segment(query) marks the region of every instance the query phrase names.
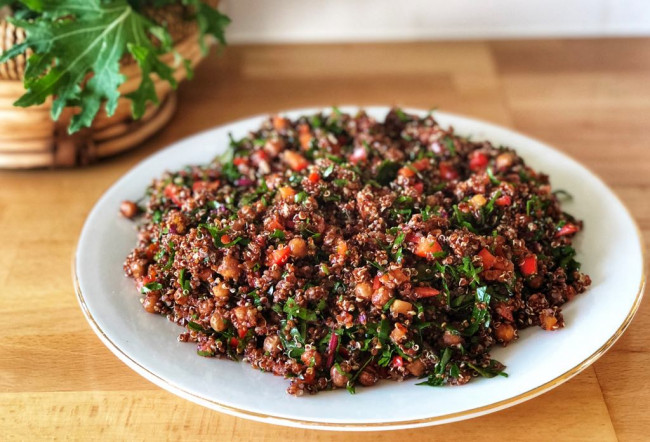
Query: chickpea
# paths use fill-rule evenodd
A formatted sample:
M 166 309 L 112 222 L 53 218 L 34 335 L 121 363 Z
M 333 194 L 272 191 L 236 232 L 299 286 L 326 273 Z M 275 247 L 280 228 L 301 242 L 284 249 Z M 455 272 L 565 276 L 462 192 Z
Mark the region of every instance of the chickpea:
M 399 323 L 396 323 L 390 335 L 390 337 L 393 342 L 398 343 L 405 339 L 408 331 L 406 327 Z
M 512 153 L 506 152 L 497 156 L 495 162 L 497 169 L 502 171 L 505 170 L 509 169 L 512 165 L 514 161 L 514 156 Z
M 421 376 L 425 371 L 426 370 L 426 366 L 425 365 L 421 359 L 417 359 L 412 362 L 406 365 L 406 369 L 412 374 L 417 377 Z
M 206 298 L 198 302 L 198 303 L 197 307 L 199 316 L 204 317 L 210 315 L 214 310 L 215 305 L 214 300 L 210 298 Z
M 475 209 L 479 209 L 487 204 L 487 201 L 484 195 L 480 194 L 476 194 L 470 199 L 470 203 Z
M 279 131 L 281 130 L 285 130 L 290 125 L 290 121 L 287 119 L 283 117 L 279 116 L 274 116 L 272 119 L 273 128 Z
M 181 234 L 185 233 L 187 226 L 187 220 L 185 216 L 180 212 L 176 211 L 173 211 L 169 213 L 167 221 L 171 232 Z
M 240 306 L 233 309 L 233 314 L 234 312 L 235 317 L 240 325 L 251 326 L 255 326 L 257 323 L 257 310 L 252 307 L 248 307 Z
M 359 299 L 365 300 L 369 300 L 372 299 L 372 285 L 367 282 L 363 282 L 356 285 L 354 290 L 355 296 Z
M 310 367 L 319 367 L 322 362 L 322 358 L 319 352 L 314 349 L 307 349 L 301 356 L 301 361 L 306 365 Z
M 268 153 L 271 158 L 278 157 L 279 153 L 283 151 L 285 147 L 285 142 L 281 139 L 276 139 L 271 139 L 267 140 L 263 148 L 266 153 Z
M 215 331 L 220 332 L 226 330 L 227 326 L 226 320 L 223 317 L 220 312 L 216 312 L 211 316 L 210 321 L 210 325 Z
M 225 283 L 218 283 L 218 284 L 212 287 L 212 292 L 215 298 L 221 299 L 221 300 L 225 299 L 227 300 L 230 296 L 230 291 L 228 287 Z
M 144 298 L 142 303 L 143 307 L 147 312 L 151 313 L 155 313 L 156 311 L 156 306 L 159 300 L 158 296 L 150 293 Z
M 289 246 L 292 256 L 296 258 L 302 258 L 306 256 L 308 251 L 306 242 L 303 238 L 295 237 L 289 241 Z
M 390 308 L 391 312 L 397 314 L 401 314 L 405 315 L 409 312 L 413 310 L 413 307 L 411 303 L 397 299 L 391 304 Z
M 179 289 L 174 293 L 174 299 L 176 304 L 181 305 L 186 305 L 188 300 L 188 296 L 183 293 L 183 290 Z
M 514 327 L 510 324 L 506 323 L 502 323 L 496 326 L 494 331 L 497 338 L 500 342 L 507 343 L 513 340 L 515 336 L 515 332 Z
M 542 329 L 549 331 L 559 328 L 557 318 L 553 315 L 553 311 L 550 309 L 546 309 L 541 312 L 539 316 Z
M 385 287 L 381 287 L 375 291 L 372 296 L 372 302 L 375 306 L 380 308 L 384 306 L 392 297 L 392 290 Z
M 315 302 L 320 300 L 321 299 L 326 298 L 327 294 L 327 293 L 323 287 L 319 286 L 315 287 L 312 287 L 308 288 L 305 292 L 305 296 L 307 300 Z
M 448 346 L 452 346 L 457 345 L 463 342 L 463 338 L 459 335 L 451 332 L 447 330 L 447 331 L 444 332 L 443 337 L 443 342 Z
M 139 210 L 138 206 L 133 202 L 132 201 L 124 200 L 120 205 L 120 211 L 121 213 L 125 218 L 132 219 L 138 214 Z
M 237 280 L 241 272 L 240 265 L 239 261 L 235 258 L 229 255 L 224 257 L 222 262 L 217 271 L 221 274 L 224 278 L 229 279 Z
M 278 354 L 282 350 L 282 346 L 280 338 L 278 335 L 270 335 L 265 338 L 263 346 L 264 351 L 269 353 L 274 356 Z
M 142 259 L 138 259 L 140 260 L 133 261 L 129 266 L 130 271 L 134 278 L 138 278 L 142 277 L 145 273 L 146 260 Z
M 361 384 L 365 386 L 371 386 L 375 384 L 378 380 L 377 375 L 372 372 L 366 369 L 360 373 L 360 374 L 358 379 L 360 383 Z
M 330 374 L 332 379 L 332 383 L 337 387 L 344 387 L 346 386 L 348 381 L 348 377 L 346 376 L 345 372 L 339 371 L 339 370 L 335 364 L 334 366 L 332 366 L 330 370 Z

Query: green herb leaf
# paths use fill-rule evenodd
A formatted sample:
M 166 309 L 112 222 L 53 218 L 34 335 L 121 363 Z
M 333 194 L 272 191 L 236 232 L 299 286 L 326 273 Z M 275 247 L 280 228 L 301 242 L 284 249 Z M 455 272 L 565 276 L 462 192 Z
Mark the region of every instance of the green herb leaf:
M 498 375 L 505 377 L 508 377 L 508 374 L 503 371 L 503 364 L 502 364 L 495 360 L 490 360 L 488 367 L 484 367 L 478 366 L 469 362 L 466 364 L 471 368 L 479 374 L 480 376 L 488 378 L 492 378 Z
M 323 178 L 327 178 L 333 173 L 334 169 L 334 164 L 332 164 L 328 166 L 323 173 Z
M 189 321 L 187 325 L 189 329 L 199 332 L 205 332 L 206 330 L 199 324 L 192 321 Z
M 300 204 L 304 202 L 309 196 L 305 191 L 301 191 L 294 196 L 294 201 L 296 204 Z
M 285 237 L 285 232 L 279 229 L 275 229 L 273 233 L 270 235 L 269 236 L 270 238 L 275 239 L 285 240 L 286 236 Z
M 401 122 L 406 122 L 410 121 L 409 117 L 404 113 L 402 109 L 398 108 L 396 108 L 395 111 L 395 113 Z
M 237 244 L 246 245 L 251 241 L 249 239 L 242 237 L 238 237 L 228 243 L 224 243 L 222 240 L 223 235 L 229 230 L 229 226 L 223 229 L 219 229 L 215 226 L 210 225 L 202 223 L 197 226 L 207 229 L 213 239 L 214 246 L 218 248 L 224 247 L 227 248 Z
M 451 359 L 452 354 L 452 350 L 448 347 L 444 349 L 444 350 L 438 362 L 435 366 L 433 372 L 428 377 L 426 381 L 421 383 L 415 385 L 440 386 L 444 384 L 446 380 L 446 367 Z
M 455 144 L 453 138 L 449 136 L 445 136 L 443 140 L 443 142 L 450 153 L 451 157 L 456 155 L 456 151 Z
M 22 2 L 22 7 L 30 9 L 29 13 L 18 13 L 12 21 L 16 26 L 25 29 L 27 36 L 25 42 L 14 46 L 0 57 L 1 64 L 31 49 L 34 53 L 29 59 L 24 78 L 26 92 L 14 105 L 24 107 L 41 104 L 50 96 L 55 97 L 51 108 L 52 119 L 58 119 L 64 107 L 76 106 L 81 110 L 73 116 L 69 129 L 70 133 L 89 127 L 103 104 L 108 116 L 114 115 L 120 95 L 118 88 L 126 79 L 120 72 L 120 61 L 128 52 L 139 65 L 143 78 L 136 91 L 128 95 L 132 102 L 132 110 L 135 118 L 141 117 L 148 101 L 158 102 L 152 79 L 154 75 L 169 82 L 172 87 L 176 86 L 172 68 L 158 59 L 163 54 L 173 51 L 173 42 L 167 30 L 155 24 L 131 5 L 139 3 L 125 0 L 62 0 L 56 1 L 30 0 Z M 193 4 L 197 9 L 196 19 L 203 34 L 211 34 L 223 40 L 223 29 L 230 20 L 200 0 L 182 0 L 186 4 Z
M 147 284 L 146 284 L 142 287 L 141 292 L 142 294 L 146 294 L 150 292 L 160 290 L 163 288 L 162 284 L 161 284 L 157 282 L 151 282 Z
M 431 207 L 427 205 L 425 208 L 421 209 L 421 214 L 423 222 L 424 221 L 426 221 L 431 218 Z
M 305 321 L 317 321 L 317 314 L 314 312 L 306 308 L 300 307 L 293 298 L 288 298 L 284 305 L 283 310 L 288 316 L 289 319 L 299 318 Z
M 400 164 L 389 160 L 384 160 L 379 166 L 376 173 L 375 179 L 379 184 L 383 185 L 387 185 L 396 178 L 398 170 L 400 169 Z
M 200 356 L 206 357 L 210 357 L 214 356 L 214 352 L 210 351 L 204 351 L 198 350 L 197 353 Z
M 493 185 L 498 185 L 501 183 L 494 175 L 493 171 L 491 167 L 488 167 L 487 169 L 487 173 L 490 180 Z
M 463 335 L 468 336 L 472 336 L 478 331 L 480 326 L 483 325 L 488 328 L 491 320 L 489 309 L 489 303 L 491 297 L 486 286 L 478 287 L 475 294 L 475 303 L 472 312 L 472 323 L 463 331 Z
M 567 191 L 562 189 L 559 189 L 552 192 L 556 197 L 562 201 L 569 201 L 573 200 L 573 195 L 571 194 Z
M 188 292 L 191 290 L 191 286 L 189 280 L 186 279 L 186 273 L 187 273 L 186 269 L 181 269 L 178 280 L 180 286 L 184 292 Z

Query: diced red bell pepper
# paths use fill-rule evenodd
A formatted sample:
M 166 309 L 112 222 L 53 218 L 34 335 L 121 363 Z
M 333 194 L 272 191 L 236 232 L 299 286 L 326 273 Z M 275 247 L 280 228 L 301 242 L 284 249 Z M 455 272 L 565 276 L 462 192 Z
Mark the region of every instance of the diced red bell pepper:
M 515 322 L 512 313 L 513 307 L 502 302 L 500 303 L 499 303 L 495 306 L 495 310 L 499 315 L 505 319 L 506 319 L 511 322 Z
M 558 230 L 555 236 L 558 237 L 571 235 L 577 233 L 580 229 L 575 225 L 571 223 L 567 223 Z
M 296 171 L 300 171 L 306 168 L 310 164 L 301 154 L 290 150 L 284 151 L 284 158 L 283 156 L 284 161 L 292 170 Z
M 347 243 L 343 240 L 339 240 L 337 244 L 337 252 L 340 257 L 345 258 L 348 252 L 348 247 Z
M 274 129 L 278 130 L 278 131 L 286 129 L 289 125 L 290 124 L 289 120 L 280 116 L 277 116 L 273 117 L 272 122 Z
M 373 290 L 376 290 L 380 288 L 381 286 L 381 279 L 380 275 L 376 275 L 373 281 Z
M 310 173 L 308 178 L 310 182 L 315 183 L 319 182 L 320 178 L 320 176 L 317 172 L 313 172 L 311 173 Z
M 233 347 L 237 347 L 239 343 L 239 340 L 237 338 L 233 337 L 230 340 L 230 346 Z
M 147 246 L 145 252 L 149 260 L 150 259 L 151 260 L 159 250 L 159 244 L 157 243 L 152 243 Z
M 246 327 L 241 327 L 239 328 L 238 329 L 238 335 L 240 339 L 243 339 L 246 335 L 248 331 L 248 328 Z
M 290 255 L 290 248 L 286 246 L 281 248 L 274 250 L 271 255 L 271 262 L 279 266 L 283 265 L 287 262 Z
M 279 189 L 279 193 L 283 200 L 293 200 L 296 194 L 296 191 L 292 188 L 288 186 L 284 186 Z
M 478 254 L 478 255 L 481 259 L 482 263 L 482 266 L 484 270 L 490 270 L 494 265 L 496 261 L 496 258 L 490 251 L 485 248 L 483 248 Z
M 418 242 L 415 249 L 415 255 L 425 258 L 433 258 L 433 255 L 442 251 L 442 248 L 436 239 L 430 236 L 425 237 L 421 237 Z
M 284 226 L 279 222 L 277 218 L 273 217 L 267 224 L 267 231 L 271 232 L 272 233 L 276 230 L 284 230 Z
M 164 191 L 164 195 L 167 199 L 171 200 L 174 204 L 180 207 L 182 205 L 180 199 L 179 201 L 178 194 L 179 190 L 177 186 L 173 184 L 169 184 L 165 187 Z
M 263 150 L 258 150 L 251 155 L 251 159 L 254 165 L 259 166 L 259 164 L 263 162 L 268 160 L 268 154 Z
M 395 368 L 399 368 L 403 366 L 403 358 L 400 356 L 394 356 L 391 363 L 391 366 Z
M 237 157 L 232 160 L 232 161 L 235 166 L 238 166 L 246 164 L 248 161 L 246 158 L 242 157 Z
M 524 258 L 519 265 L 521 271 L 524 276 L 530 276 L 537 273 L 537 269 L 538 265 L 537 260 L 537 256 L 533 254 L 534 255 L 529 255 Z
M 511 205 L 512 201 L 511 197 L 508 195 L 504 195 L 496 199 L 495 204 L 500 207 L 509 206 Z
M 415 184 L 414 183 L 413 187 L 415 191 L 419 194 L 422 194 L 424 190 L 424 184 L 421 182 L 419 182 Z
M 422 235 L 411 232 L 410 232 L 406 235 L 405 240 L 408 242 L 413 244 L 417 244 L 422 237 Z
M 312 134 L 308 132 L 304 132 L 299 134 L 299 141 L 301 146 L 303 150 L 308 150 L 311 148 L 312 138 L 313 140 Z
M 204 181 L 195 181 L 192 186 L 193 191 L 196 192 L 197 192 L 205 188 L 206 188 L 208 183 Z
M 412 167 L 421 172 L 425 170 L 428 170 L 431 165 L 430 161 L 426 158 L 422 158 L 422 159 L 416 161 L 412 163 Z
M 407 166 L 400 168 L 398 171 L 398 175 L 406 178 L 410 178 L 414 176 L 415 176 L 416 173 L 409 167 L 405 167 Z
M 448 162 L 440 162 L 439 168 L 440 174 L 443 179 L 450 181 L 455 180 L 459 178 L 459 174 L 457 170 Z
M 414 290 L 415 297 L 419 299 L 424 298 L 426 298 L 436 296 L 441 293 L 440 292 L 440 291 L 434 288 L 430 287 L 416 287 Z
M 488 158 L 483 152 L 473 151 L 469 156 L 469 166 L 470 170 L 475 171 L 475 172 L 480 170 L 485 169 L 488 164 Z

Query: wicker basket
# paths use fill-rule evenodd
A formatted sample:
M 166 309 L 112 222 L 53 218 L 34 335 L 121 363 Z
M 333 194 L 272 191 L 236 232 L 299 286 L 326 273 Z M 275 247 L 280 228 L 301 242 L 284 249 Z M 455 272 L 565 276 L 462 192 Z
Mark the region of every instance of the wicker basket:
M 0 168 L 11 169 L 51 167 L 67 167 L 84 165 L 133 148 L 162 128 L 172 118 L 176 105 L 176 95 L 167 82 L 155 78 L 155 85 L 161 104 L 156 107 L 150 103 L 143 117 L 135 122 L 131 117 L 131 101 L 121 97 L 114 115 L 109 117 L 101 110 L 91 127 L 69 136 L 67 129 L 73 110 L 67 108 L 57 122 L 52 121 L 50 115 L 51 99 L 42 105 L 26 108 L 13 107 L 13 102 L 25 93 L 22 78 L 26 62 L 26 56 L 20 56 L 0 66 Z M 175 49 L 194 66 L 202 59 L 198 31 L 194 23 L 183 19 L 185 11 L 181 5 L 174 5 L 161 9 L 151 10 L 149 15 L 153 20 L 166 25 L 175 41 Z M 121 69 L 127 80 L 119 87 L 123 96 L 137 88 L 141 79 L 139 68 L 131 58 L 126 56 Z M 0 23 L 0 53 L 25 38 L 24 31 L 3 20 Z M 175 68 L 174 76 L 179 82 L 185 78 L 187 69 L 181 64 Z M 173 54 L 168 54 L 161 59 L 171 65 L 175 65 Z M 215 6 L 219 1 L 210 1 Z

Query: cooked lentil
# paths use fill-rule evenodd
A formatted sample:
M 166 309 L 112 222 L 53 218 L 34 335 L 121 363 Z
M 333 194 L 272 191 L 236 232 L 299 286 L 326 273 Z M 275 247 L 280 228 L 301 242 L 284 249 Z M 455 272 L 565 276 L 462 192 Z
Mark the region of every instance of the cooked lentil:
M 474 376 L 503 375 L 505 366 L 488 355 L 494 344 L 507 345 L 518 338 L 518 330 L 534 325 L 549 331 L 565 326 L 560 307 L 590 286 L 590 277 L 580 272 L 571 243 L 583 223 L 564 213 L 546 175 L 533 170 L 511 149 L 465 138 L 439 126 L 431 114 L 421 118 L 394 108 L 381 123 L 362 112 L 352 116 L 333 109 L 332 113 L 304 116 L 294 122 L 279 116 L 268 119 L 258 130 L 239 140 L 232 140 L 229 152 L 210 164 L 166 173 L 147 188 L 148 201 L 140 218 L 138 242 L 123 266 L 127 276 L 135 278 L 146 312 L 161 314 L 186 329 L 179 340 L 196 344 L 199 356 L 242 358 L 254 367 L 291 379 L 288 392 L 295 395 L 345 387 L 354 392 L 355 385 L 372 386 L 380 379 L 422 378 L 425 385 L 464 384 Z M 134 204 L 127 201 L 120 210 L 130 219 L 138 213 Z

